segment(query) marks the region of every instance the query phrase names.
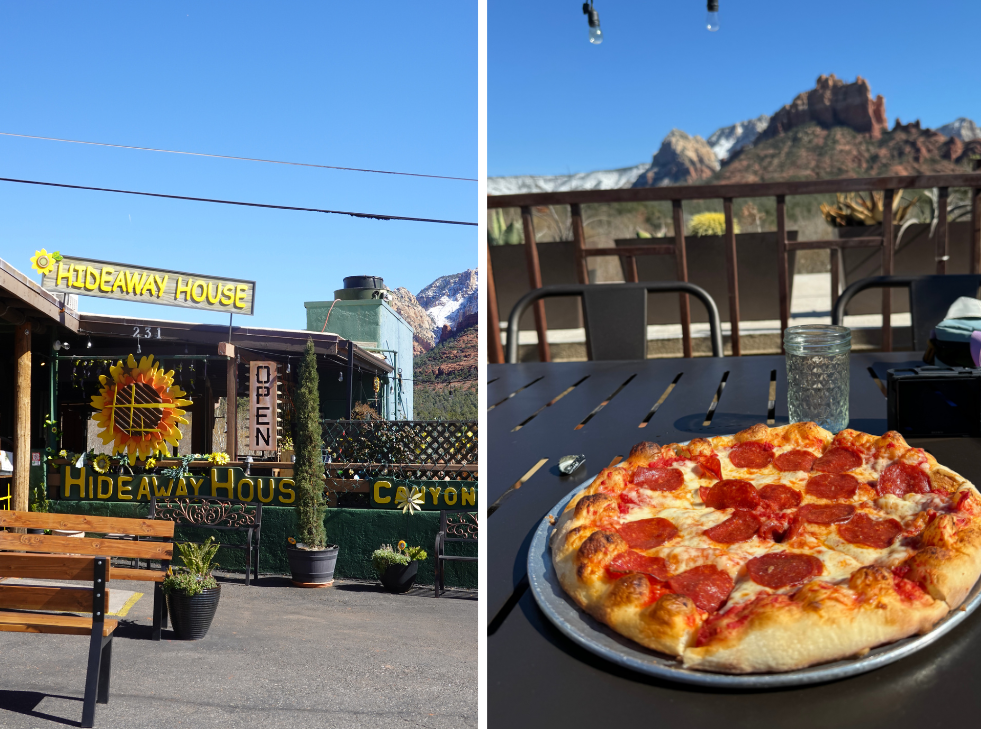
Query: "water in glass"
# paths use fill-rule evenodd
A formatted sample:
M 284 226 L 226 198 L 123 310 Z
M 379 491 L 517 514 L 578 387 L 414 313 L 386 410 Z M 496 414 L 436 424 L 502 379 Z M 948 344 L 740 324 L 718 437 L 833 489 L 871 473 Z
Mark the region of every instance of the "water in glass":
M 785 343 L 788 386 L 788 406 L 790 422 L 812 421 L 835 434 L 845 428 L 849 419 L 849 357 L 851 333 L 846 327 L 821 325 L 810 325 L 788 328 L 785 333 Z

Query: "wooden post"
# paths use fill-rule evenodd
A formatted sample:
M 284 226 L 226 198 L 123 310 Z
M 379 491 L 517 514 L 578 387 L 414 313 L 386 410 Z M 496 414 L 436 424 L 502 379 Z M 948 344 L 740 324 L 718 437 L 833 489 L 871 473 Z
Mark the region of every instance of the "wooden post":
M 227 362 L 226 385 L 227 390 L 226 399 L 226 451 L 231 461 L 237 460 L 237 405 L 238 371 L 237 359 L 233 351 Z
M 732 352 L 734 356 L 741 356 L 741 346 L 739 332 L 739 301 L 736 244 L 732 206 L 733 198 L 724 198 L 725 238 L 725 246 L 728 280 L 731 329 L 731 340 Z
M 521 207 L 526 258 L 530 285 L 533 290 L 542 287 L 541 271 L 537 251 L 537 246 L 531 207 Z M 538 339 L 538 349 L 539 357 L 542 362 L 550 362 L 550 352 L 547 337 L 547 325 L 544 300 L 538 300 L 532 305 L 534 314 Z
M 627 272 L 627 281 L 634 283 L 639 282 L 639 276 L 637 267 L 636 256 L 625 256 L 625 260 Z
M 12 509 L 16 511 L 29 511 L 29 491 L 31 456 L 30 443 L 31 421 L 31 375 L 32 369 L 31 346 L 32 322 L 27 321 L 15 327 L 14 340 L 15 373 L 14 412 L 14 468 L 12 484 Z
M 501 342 L 501 332 L 495 284 L 491 261 L 490 249 L 488 245 L 487 256 L 487 317 L 488 339 L 488 356 L 490 363 L 499 364 L 504 362 L 503 348 Z
M 884 192 L 883 199 L 883 213 L 882 230 L 883 240 L 882 247 L 882 265 L 883 275 L 892 275 L 894 271 L 894 257 L 895 251 L 892 214 L 894 201 L 894 190 L 890 189 Z M 892 289 L 883 287 L 882 294 L 882 351 L 887 352 L 892 351 L 891 306 Z
M 936 237 L 935 243 L 936 249 L 936 274 L 946 274 L 948 252 L 947 219 L 948 187 L 940 187 L 937 205 L 937 225 L 935 233 Z
M 790 311 L 790 292 L 789 288 L 790 274 L 788 267 L 787 241 L 785 196 L 779 194 L 776 198 L 776 220 L 777 234 L 779 303 L 781 326 L 781 353 L 783 353 L 783 335 L 789 325 Z
M 981 188 L 971 188 L 971 229 L 970 248 L 970 273 L 976 274 L 981 273 Z
M 675 248 L 677 280 L 687 282 L 687 264 L 685 242 L 685 230 L 683 209 L 681 200 L 672 200 L 673 221 L 675 238 Z M 683 357 L 692 358 L 692 346 L 690 324 L 690 307 L 688 295 L 683 293 L 679 294 L 680 316 L 682 329 L 683 347 Z
M 831 305 L 833 309 L 838 296 L 841 292 L 840 277 L 840 268 L 841 258 L 839 254 L 840 249 L 836 247 L 828 248 L 829 253 L 831 280 Z
M 584 229 L 580 204 L 575 203 L 571 205 L 571 214 L 572 230 L 575 247 L 576 265 L 576 269 L 579 283 L 584 284 L 589 284 L 588 273 L 588 268 L 585 253 L 585 240 Z

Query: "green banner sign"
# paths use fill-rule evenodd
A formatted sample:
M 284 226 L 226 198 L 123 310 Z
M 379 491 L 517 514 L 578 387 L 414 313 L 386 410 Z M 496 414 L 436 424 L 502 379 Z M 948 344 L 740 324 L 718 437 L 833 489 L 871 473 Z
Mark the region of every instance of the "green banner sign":
M 417 505 L 423 510 L 436 510 L 476 508 L 477 500 L 477 486 L 476 482 L 452 481 L 391 481 L 380 479 L 371 484 L 370 501 L 372 507 L 390 509 L 402 509 L 407 499 L 415 495 Z
M 177 480 L 157 474 L 100 474 L 90 467 L 76 468 L 72 466 L 63 466 L 61 474 L 60 498 L 74 500 L 149 502 L 152 494 L 158 498 L 214 497 L 249 503 L 259 503 L 276 506 L 289 506 L 294 504 L 296 497 L 294 479 L 288 478 L 246 476 L 242 469 L 225 467 L 210 469 L 207 474 L 191 474 Z

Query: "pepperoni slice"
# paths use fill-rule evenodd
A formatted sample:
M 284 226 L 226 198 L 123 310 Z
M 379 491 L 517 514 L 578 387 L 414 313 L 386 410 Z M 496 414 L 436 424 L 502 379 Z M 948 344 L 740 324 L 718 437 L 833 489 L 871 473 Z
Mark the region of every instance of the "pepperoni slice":
M 703 477 L 712 476 L 718 480 L 722 479 L 721 463 L 717 455 L 700 455 L 695 457 L 696 462 L 701 470 Z
M 650 549 L 660 546 L 677 534 L 678 530 L 674 524 L 668 520 L 660 517 L 656 517 L 629 522 L 619 527 L 617 531 L 630 547 L 636 549 Z
M 812 555 L 795 553 L 779 552 L 762 555 L 749 560 L 746 565 L 748 573 L 753 582 L 772 589 L 777 589 L 801 584 L 823 573 L 823 564 L 820 559 Z
M 773 483 L 765 485 L 760 489 L 759 494 L 762 500 L 772 507 L 773 510 L 778 511 L 795 508 L 800 505 L 803 496 L 796 490 L 786 485 L 777 483 Z
M 790 522 L 789 528 L 788 528 L 781 541 L 784 543 L 789 542 L 798 536 L 803 528 L 804 520 L 799 513 L 794 515 Z
M 808 495 L 829 500 L 846 500 L 854 498 L 860 484 L 859 480 L 850 474 L 834 473 L 821 473 L 810 478 L 806 484 L 805 491 Z
M 716 612 L 727 599 L 734 586 L 732 578 L 726 573 L 713 565 L 700 565 L 670 578 L 668 582 L 669 587 L 676 593 L 690 597 L 698 608 L 710 612 Z
M 789 532 L 796 516 L 793 512 L 780 512 L 766 519 L 758 532 L 760 539 L 778 542 L 786 541 L 786 536 Z
M 772 447 L 760 442 L 749 442 L 741 443 L 732 448 L 729 453 L 729 459 L 733 466 L 740 468 L 762 469 L 771 463 L 773 459 Z
M 902 531 L 902 526 L 896 519 L 876 520 L 864 513 L 858 513 L 853 518 L 837 527 L 839 535 L 849 543 L 862 545 L 877 549 L 884 549 L 892 544 L 894 540 Z
M 730 518 L 718 524 L 703 531 L 703 533 L 713 541 L 724 544 L 731 544 L 746 541 L 753 537 L 761 525 L 761 520 L 750 511 L 737 509 Z
M 776 456 L 773 462 L 775 467 L 781 472 L 810 471 L 817 457 L 811 452 L 803 450 L 791 450 Z
M 760 494 L 752 484 L 744 480 L 727 479 L 718 482 L 708 489 L 702 499 L 707 507 L 716 509 L 735 508 L 752 510 L 758 507 L 761 502 Z
M 930 482 L 927 473 L 921 469 L 911 464 L 898 462 L 890 465 L 884 469 L 878 480 L 877 490 L 880 495 L 892 494 L 901 497 L 909 493 L 928 493 L 930 489 Z
M 608 566 L 609 571 L 617 573 L 630 573 L 634 572 L 652 575 L 658 579 L 663 581 L 668 579 L 669 574 L 666 560 L 661 557 L 651 557 L 632 550 L 617 554 L 611 561 Z
M 841 473 L 859 468 L 863 464 L 863 459 L 860 453 L 850 447 L 839 446 L 830 449 L 813 463 L 811 470 L 827 473 Z
M 800 507 L 799 513 L 804 522 L 818 524 L 831 524 L 844 522 L 851 518 L 855 515 L 856 510 L 854 506 L 847 504 L 833 504 L 823 505 L 809 504 Z
M 633 473 L 633 484 L 650 490 L 667 492 L 676 490 L 684 484 L 684 478 L 682 473 L 679 469 L 658 467 L 650 468 L 640 467 Z

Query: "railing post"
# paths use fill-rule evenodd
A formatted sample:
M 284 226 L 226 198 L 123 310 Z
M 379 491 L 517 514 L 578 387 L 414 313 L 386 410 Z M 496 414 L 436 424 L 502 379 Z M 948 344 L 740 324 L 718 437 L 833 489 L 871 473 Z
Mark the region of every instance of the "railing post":
M 528 205 L 521 208 L 526 258 L 530 285 L 533 290 L 542 287 L 542 281 L 533 220 L 532 211 Z M 538 350 L 540 361 L 545 362 L 550 362 L 550 352 L 547 340 L 547 325 L 544 301 L 539 300 L 533 304 L 533 309 L 538 339 Z
M 677 280 L 687 282 L 687 263 L 685 245 L 685 230 L 683 209 L 681 200 L 672 200 L 673 221 L 675 237 L 675 251 L 677 271 Z M 690 309 L 688 294 L 679 294 L 680 314 L 683 344 L 683 356 L 688 358 L 692 357 L 692 351 Z
M 728 282 L 728 288 L 731 329 L 731 340 L 732 352 L 734 356 L 741 356 L 741 345 L 739 331 L 739 303 L 738 280 L 736 245 L 732 206 L 733 198 L 724 198 L 725 238 L 725 246 Z
M 936 274 L 946 274 L 948 254 L 947 217 L 947 213 L 948 195 L 949 191 L 947 187 L 940 187 L 937 204 L 937 224 L 935 232 L 936 258 Z
M 789 288 L 788 253 L 786 222 L 786 208 L 784 195 L 777 195 L 776 200 L 776 219 L 777 237 L 779 302 L 781 326 L 781 353 L 783 353 L 783 333 L 789 327 L 790 310 L 790 293 Z
M 894 256 L 895 250 L 893 236 L 893 219 L 892 215 L 895 190 L 889 189 L 883 193 L 883 210 L 882 233 L 883 237 L 882 250 L 882 267 L 883 275 L 892 275 L 894 271 Z M 891 306 L 891 288 L 882 288 L 882 333 L 881 338 L 882 352 L 892 352 Z
M 971 188 L 971 218 L 970 259 L 970 272 L 976 274 L 981 273 L 981 187 Z
M 840 268 L 841 259 L 839 254 L 841 250 L 835 246 L 828 249 L 829 254 L 831 281 L 831 296 L 832 308 L 841 291 L 840 277 L 841 273 Z
M 573 238 L 575 247 L 575 259 L 577 275 L 580 284 L 589 284 L 588 274 L 588 270 L 585 253 L 585 241 L 584 228 L 581 210 L 581 205 L 577 203 L 573 203 L 570 207 Z
M 625 260 L 627 272 L 627 281 L 633 283 L 639 282 L 639 276 L 637 267 L 636 256 L 625 256 Z
M 501 332 L 495 284 L 491 260 L 490 247 L 488 244 L 486 269 L 487 283 L 487 312 L 488 342 L 488 355 L 491 363 L 499 364 L 504 362 L 503 348 L 501 341 Z

